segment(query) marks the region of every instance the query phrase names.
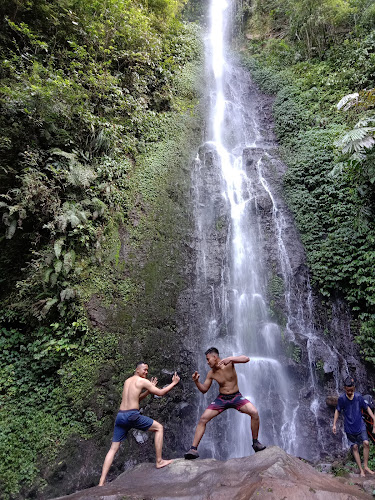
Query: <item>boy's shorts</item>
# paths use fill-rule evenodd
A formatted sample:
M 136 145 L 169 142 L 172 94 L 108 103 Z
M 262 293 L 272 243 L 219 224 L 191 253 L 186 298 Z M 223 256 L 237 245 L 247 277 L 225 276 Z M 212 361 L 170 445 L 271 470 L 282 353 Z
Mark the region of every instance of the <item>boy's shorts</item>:
M 112 442 L 120 442 L 126 439 L 128 431 L 133 428 L 146 431 L 150 428 L 154 421 L 154 420 L 149 417 L 140 414 L 139 410 L 119 410 L 115 421 L 114 432 Z
M 360 445 L 364 444 L 363 443 L 363 441 L 368 441 L 369 438 L 368 437 L 367 431 L 365 429 L 360 432 L 361 433 L 353 434 L 346 433 L 348 439 L 351 446 L 351 447 L 355 445 L 355 444 Z

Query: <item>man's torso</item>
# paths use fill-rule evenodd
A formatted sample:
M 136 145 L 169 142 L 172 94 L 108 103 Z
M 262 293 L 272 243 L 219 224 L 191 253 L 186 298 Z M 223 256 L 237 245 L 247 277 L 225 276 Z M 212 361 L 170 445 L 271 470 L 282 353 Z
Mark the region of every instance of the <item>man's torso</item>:
M 214 380 L 219 384 L 221 394 L 233 394 L 239 391 L 237 375 L 234 365 L 231 363 L 225 366 L 222 366 L 215 370 L 211 369 L 211 375 Z

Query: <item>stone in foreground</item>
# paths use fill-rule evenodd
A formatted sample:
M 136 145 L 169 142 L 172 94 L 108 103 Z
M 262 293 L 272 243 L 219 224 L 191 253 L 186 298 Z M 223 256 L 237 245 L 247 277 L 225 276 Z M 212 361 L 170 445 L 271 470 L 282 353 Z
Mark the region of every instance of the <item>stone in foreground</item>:
M 170 465 L 162 469 L 156 469 L 154 464 L 141 464 L 122 474 L 114 481 L 101 488 L 97 487 L 88 489 L 58 499 L 75 500 L 139 500 L 143 499 L 186 500 L 257 500 L 261 499 L 272 500 L 355 500 L 359 499 L 368 500 L 374 497 L 356 485 L 345 483 L 332 476 L 318 472 L 308 464 L 276 447 L 270 447 L 252 456 L 224 461 L 209 459 L 188 461 L 183 459 L 177 459 Z

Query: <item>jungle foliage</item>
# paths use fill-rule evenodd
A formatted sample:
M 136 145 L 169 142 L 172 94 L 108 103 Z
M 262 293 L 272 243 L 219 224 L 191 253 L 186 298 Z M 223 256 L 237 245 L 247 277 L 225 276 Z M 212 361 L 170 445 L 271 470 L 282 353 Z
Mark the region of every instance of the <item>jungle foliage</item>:
M 0 51 L 1 55 L 0 120 L 0 206 L 2 225 L 0 240 L 1 337 L 0 342 L 0 392 L 2 424 L 0 434 L 0 489 L 4 498 L 22 497 L 35 480 L 41 463 L 51 463 L 66 439 L 74 434 L 87 439 L 106 424 L 104 399 L 97 381 L 103 363 L 123 364 L 126 354 L 119 352 L 119 330 L 100 332 L 88 322 L 85 305 L 95 293 L 104 306 L 117 301 L 124 305 L 136 295 L 144 296 L 144 283 L 151 279 L 144 268 L 142 276 L 135 277 L 131 262 L 140 254 L 144 263 L 152 249 L 151 239 L 163 240 L 172 253 L 178 251 L 158 232 L 165 221 L 159 218 L 163 197 L 170 210 L 168 224 L 173 235 L 173 203 L 181 196 L 179 184 L 168 185 L 169 170 L 188 160 L 181 148 L 189 149 L 183 138 L 191 134 L 197 97 L 197 64 L 202 54 L 198 27 L 181 21 L 185 0 L 4 0 L 0 6 Z M 119 231 L 127 231 L 131 253 L 124 263 L 120 256 Z M 151 234 L 147 217 L 158 219 Z M 161 278 L 154 269 L 154 281 Z M 177 277 L 173 286 L 180 286 Z M 141 326 L 147 328 L 145 319 Z
M 375 223 L 374 117 L 375 5 L 374 0 L 288 0 L 244 1 L 238 3 L 244 21 L 240 43 L 244 63 L 252 72 L 256 80 L 265 91 L 275 95 L 274 107 L 275 129 L 281 144 L 282 156 L 288 168 L 285 178 L 285 192 L 296 219 L 306 251 L 314 282 L 325 298 L 345 298 L 353 312 L 353 319 L 359 324 L 357 340 L 366 361 L 375 365 Z

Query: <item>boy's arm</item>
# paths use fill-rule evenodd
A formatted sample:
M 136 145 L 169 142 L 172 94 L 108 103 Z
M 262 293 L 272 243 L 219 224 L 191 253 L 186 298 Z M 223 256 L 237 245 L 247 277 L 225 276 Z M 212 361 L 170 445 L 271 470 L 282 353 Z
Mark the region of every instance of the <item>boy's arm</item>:
M 373 428 L 372 432 L 375 433 L 375 417 L 373 412 L 369 406 L 367 407 L 367 411 L 370 416 L 373 420 Z
M 218 365 L 227 365 L 230 363 L 246 363 L 250 361 L 250 358 L 244 355 L 239 355 L 241 356 L 231 356 L 221 359 Z
M 339 411 L 336 409 L 335 411 L 333 424 L 332 431 L 335 435 L 336 433 L 336 425 L 339 415 Z
M 150 394 L 150 392 L 147 388 L 146 391 L 142 392 L 139 397 L 139 401 L 143 400 L 146 397 Z M 155 387 L 157 384 L 158 379 L 156 377 L 152 377 L 150 381 Z

